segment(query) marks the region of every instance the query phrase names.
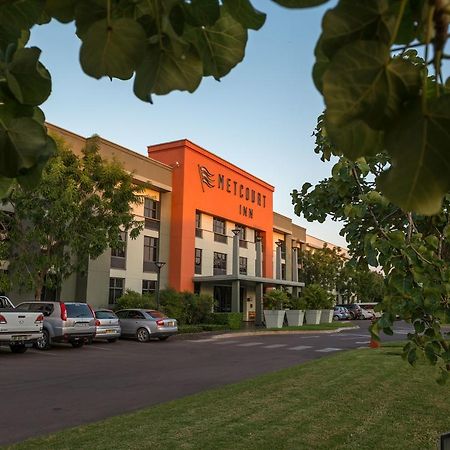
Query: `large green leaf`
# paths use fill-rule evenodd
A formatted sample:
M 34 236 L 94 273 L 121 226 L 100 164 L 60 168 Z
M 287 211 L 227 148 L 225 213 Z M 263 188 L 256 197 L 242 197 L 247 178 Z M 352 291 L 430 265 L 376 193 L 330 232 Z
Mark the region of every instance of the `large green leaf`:
M 203 62 L 203 73 L 206 77 L 212 75 L 214 78 L 219 79 L 224 76 L 243 59 L 247 40 L 247 32 L 240 23 L 233 19 L 231 15 L 222 10 L 222 15 L 215 25 L 211 27 L 194 28 L 190 27 L 187 31 L 184 36 L 187 40 L 193 43 L 197 49 Z
M 224 5 L 227 10 L 233 17 L 236 20 L 245 28 L 257 30 L 261 28 L 264 24 L 266 19 L 266 14 L 261 12 L 254 8 L 250 1 L 251 0 L 224 0 Z
M 145 51 L 146 41 L 146 36 L 144 31 L 140 24 L 133 20 L 125 18 L 122 19 L 112 20 L 110 24 L 106 20 L 101 20 L 92 25 L 82 38 L 83 43 L 80 52 L 80 60 L 83 70 L 89 75 L 98 79 L 104 76 L 113 77 L 121 79 L 130 79 L 134 71 L 141 61 Z
M 418 100 L 406 106 L 399 118 L 392 126 L 386 137 L 386 147 L 392 158 L 392 167 L 378 178 L 377 182 L 385 195 L 392 201 L 407 211 L 412 211 L 427 215 L 438 213 L 440 209 L 443 196 L 450 190 L 450 94 L 428 101 L 426 115 L 422 110 L 422 103 Z
M 315 48 L 314 53 L 316 59 L 315 63 L 313 67 L 312 74 L 313 80 L 316 87 L 319 92 L 323 93 L 323 76 L 327 69 L 330 63 L 329 58 L 325 54 L 322 49 L 322 37 L 320 37 L 317 43 Z
M 107 3 L 103 0 L 84 0 L 82 1 L 77 1 L 75 8 L 75 15 L 76 33 L 79 38 L 83 39 L 84 35 L 86 34 L 93 24 L 107 17 Z
M 41 179 L 42 172 L 49 158 L 56 153 L 56 144 L 54 140 L 48 135 L 47 137 L 46 145 L 39 150 L 39 155 L 36 164 L 32 167 L 28 169 L 22 170 L 20 175 L 17 178 L 17 180 L 22 187 L 29 189 L 36 187 L 39 183 Z
M 397 58 L 391 60 L 389 48 L 385 45 L 376 41 L 356 41 L 340 49 L 333 58 L 323 77 L 323 88 L 324 96 L 327 107 L 327 119 L 329 124 L 335 127 L 340 127 L 357 118 L 363 119 L 372 128 L 382 128 L 396 116 L 403 102 L 418 95 L 421 85 L 420 68 L 409 61 Z
M 75 14 L 75 7 L 77 3 L 77 0 L 46 0 L 45 9 L 47 13 L 52 17 L 63 23 L 68 23 L 74 20 Z
M 349 122 L 339 127 L 335 127 L 329 124 L 325 117 L 325 123 L 327 132 L 334 146 L 345 155 L 349 159 L 355 160 L 362 156 L 372 156 L 380 152 L 384 149 L 384 132 L 370 128 L 365 122 L 357 119 Z
M 220 8 L 219 4 L 217 0 L 192 0 L 190 3 L 190 12 L 192 16 L 196 21 L 198 25 L 210 26 L 214 25 L 220 16 Z
M 322 25 L 323 31 L 321 38 L 322 42 L 322 50 L 330 59 L 338 49 L 351 42 L 358 39 L 367 40 L 372 39 L 374 40 L 379 39 L 388 45 L 395 22 L 395 16 L 392 11 L 388 0 L 341 0 L 336 7 L 325 14 Z
M 29 30 L 34 24 L 38 22 L 44 10 L 45 0 L 12 0 L 10 1 L 0 3 L 0 45 L 4 50 L 9 43 L 15 43 L 21 36 L 23 30 Z
M 157 44 L 148 49 L 142 63 L 137 69 L 134 84 L 134 91 L 137 97 L 144 101 L 151 101 L 151 94 L 163 95 L 175 90 L 187 91 L 192 92 L 197 88 L 201 81 L 203 68 L 200 59 L 196 53 L 190 50 L 179 56 L 167 50 L 162 50 Z
M 278 4 L 285 7 L 290 8 L 305 8 L 317 6 L 325 3 L 329 1 L 330 0 L 271 0 Z
M 42 160 L 42 153 L 46 151 L 47 141 L 47 134 L 46 130 L 41 124 L 30 118 L 26 118 L 11 119 L 8 125 L 0 123 L 0 147 L 2 150 L 0 153 L 0 175 L 9 178 L 14 178 L 23 173 L 37 164 Z
M 39 61 L 41 50 L 35 47 L 19 49 L 15 52 L 12 60 L 6 67 L 6 79 L 9 89 L 20 103 L 28 105 L 36 106 L 42 103 L 47 99 L 51 92 L 51 79 L 50 74 L 46 69 Z

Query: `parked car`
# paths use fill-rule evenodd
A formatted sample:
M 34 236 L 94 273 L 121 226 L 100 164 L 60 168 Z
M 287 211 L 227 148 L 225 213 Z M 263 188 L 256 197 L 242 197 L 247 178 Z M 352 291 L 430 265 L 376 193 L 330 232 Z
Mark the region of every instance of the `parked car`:
M 367 310 L 363 308 L 360 308 L 360 312 L 359 319 L 362 320 L 372 320 L 376 317 L 374 312 L 372 311 Z
M 120 319 L 120 324 L 122 332 L 122 336 L 134 337 L 140 342 L 147 342 L 152 338 L 157 338 L 161 340 L 165 340 L 171 336 L 177 333 L 178 329 L 176 320 L 172 318 L 169 318 L 159 311 L 146 309 L 124 309 L 116 312 L 117 317 Z
M 349 311 L 352 320 L 359 319 L 361 312 L 360 313 L 361 308 L 360 306 L 354 303 L 350 303 L 352 304 L 338 305 L 335 306 L 339 306 L 344 307 Z
M 105 339 L 109 342 L 115 342 L 120 337 L 121 333 L 121 327 L 119 321 L 119 319 L 113 311 L 106 309 L 98 309 L 94 311 L 95 319 L 96 330 L 95 335 L 95 339 Z
M 336 306 L 334 307 L 333 316 L 333 320 L 347 320 L 351 319 L 351 315 L 349 311 L 345 307 L 341 306 Z
M 70 343 L 75 348 L 81 347 L 86 342 L 93 339 L 96 331 L 94 314 L 89 305 L 85 303 L 67 302 L 53 302 L 32 301 L 28 302 L 24 302 L 18 305 L 22 310 L 40 312 L 44 315 L 43 332 L 42 338 L 37 341 L 35 347 L 41 350 L 48 350 L 54 342 Z
M 12 353 L 22 353 L 26 352 L 27 348 L 42 338 L 42 333 L 44 317 L 42 313 L 36 312 L 30 312 L 26 311 L 21 308 L 16 308 L 7 296 L 0 296 L 0 345 L 9 346 Z

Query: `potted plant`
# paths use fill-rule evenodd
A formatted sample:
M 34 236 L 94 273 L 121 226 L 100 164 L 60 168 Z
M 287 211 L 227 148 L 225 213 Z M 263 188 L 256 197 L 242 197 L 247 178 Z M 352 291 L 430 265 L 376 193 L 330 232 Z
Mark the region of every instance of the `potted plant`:
M 331 323 L 333 318 L 333 299 L 332 295 L 327 292 L 326 291 L 326 296 L 323 301 L 322 305 L 322 309 L 320 323 Z
M 319 324 L 321 320 L 321 317 L 323 305 L 327 305 L 328 292 L 318 284 L 311 284 L 304 289 L 302 293 L 302 297 L 306 305 L 307 309 L 305 315 L 307 324 Z
M 306 307 L 306 304 L 303 298 L 299 297 L 293 297 L 289 299 L 288 307 L 291 308 L 286 310 L 286 314 L 288 326 L 302 326 L 303 324 Z
M 266 328 L 282 328 L 284 319 L 285 312 L 283 308 L 285 304 L 287 304 L 289 299 L 285 291 L 280 289 L 273 289 L 265 293 L 263 301 L 264 309 L 264 315 L 266 326 Z

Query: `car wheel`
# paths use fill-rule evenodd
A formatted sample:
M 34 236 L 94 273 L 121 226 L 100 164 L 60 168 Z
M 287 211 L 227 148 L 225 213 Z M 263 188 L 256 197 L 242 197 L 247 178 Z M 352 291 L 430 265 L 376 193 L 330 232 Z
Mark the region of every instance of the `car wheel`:
M 50 339 L 49 332 L 45 329 L 44 328 L 42 338 L 37 341 L 34 345 L 36 349 L 44 351 L 49 349 L 51 345 L 50 343 Z
M 113 343 L 117 341 L 117 338 L 111 338 L 106 340 L 108 341 L 106 342 Z
M 136 333 L 137 340 L 142 343 L 147 342 L 150 340 L 150 334 L 147 329 L 143 328 L 139 328 Z
M 335 315 L 334 317 L 333 315 L 333 320 L 336 321 L 340 320 L 339 319 L 339 316 Z
M 77 341 L 72 341 L 71 344 L 73 348 L 79 348 L 83 346 L 84 344 L 85 343 L 81 340 Z
M 163 336 L 159 337 L 160 342 L 161 341 L 164 341 L 168 339 L 170 337 L 168 336 Z
M 23 344 L 18 344 L 14 345 L 10 345 L 11 352 L 14 353 L 24 353 L 27 351 L 27 347 Z

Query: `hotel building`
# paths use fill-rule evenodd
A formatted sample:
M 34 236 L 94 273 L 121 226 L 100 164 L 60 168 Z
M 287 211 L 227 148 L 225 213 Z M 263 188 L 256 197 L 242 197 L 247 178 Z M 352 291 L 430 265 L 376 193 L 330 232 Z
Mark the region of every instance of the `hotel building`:
M 144 222 L 144 229 L 137 239 L 131 240 L 124 232 L 125 247 L 123 251 L 109 250 L 96 259 L 90 260 L 86 275 L 74 274 L 62 285 L 60 298 L 69 301 L 85 301 L 94 306 L 110 306 L 128 289 L 142 293 L 155 292 L 159 270 L 161 288 L 171 287 L 180 291 L 186 290 L 211 295 L 215 298 L 218 311 L 238 311 L 243 313 L 244 319 L 260 321 L 262 317 L 262 298 L 265 288 L 283 286 L 296 295 L 303 284 L 299 280 L 298 250 L 326 243 L 306 234 L 306 229 L 292 223 L 291 219 L 273 211 L 273 186 L 188 140 L 183 140 L 148 146 L 148 157 L 100 138 L 100 154 L 104 159 L 120 161 L 127 172 L 132 173 L 135 183 L 146 183 L 142 204 L 134 206 L 135 217 Z M 53 125 L 48 125 L 50 132 L 61 136 L 76 154 L 80 153 L 87 139 Z M 16 294 L 13 300 L 30 297 Z M 158 270 L 157 262 L 165 262 L 164 266 Z

